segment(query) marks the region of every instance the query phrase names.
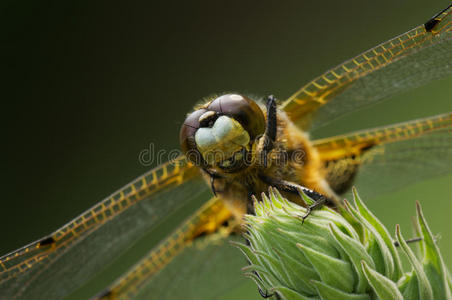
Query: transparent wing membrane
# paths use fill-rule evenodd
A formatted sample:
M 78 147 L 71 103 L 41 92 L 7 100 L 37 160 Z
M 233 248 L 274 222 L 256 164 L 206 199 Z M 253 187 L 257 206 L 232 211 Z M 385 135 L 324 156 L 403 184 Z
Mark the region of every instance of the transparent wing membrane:
M 371 197 L 403 186 L 418 180 L 425 179 L 452 171 L 452 113 L 436 116 L 374 129 L 360 131 L 345 135 L 318 140 L 313 142 L 326 166 L 327 179 L 336 191 L 345 192 L 352 184 L 358 187 L 361 194 Z
M 373 129 L 368 129 L 359 131 L 344 135 L 322 139 L 314 141 L 314 145 L 319 152 L 320 156 L 323 161 L 336 160 L 353 155 L 360 155 L 367 149 L 376 145 L 394 142 L 402 140 L 411 139 L 436 131 L 444 130 L 449 133 L 452 128 L 452 113 L 447 113 L 439 115 L 392 125 Z
M 168 237 L 148 253 L 141 261 L 131 268 L 131 270 L 121 277 L 109 288 L 97 296 L 96 299 L 129 299 L 133 297 L 142 289 L 152 281 L 154 276 L 168 264 L 188 246 L 192 244 L 197 237 L 204 236 L 208 236 L 218 230 L 224 223 L 232 218 L 232 214 L 223 204 L 219 199 L 213 198 L 205 204 L 195 213 L 190 217 Z M 226 232 L 216 234 L 222 239 L 230 235 Z M 153 291 L 148 296 L 153 295 Z
M 362 158 L 362 163 L 354 183 L 364 197 L 373 198 L 379 195 L 401 188 L 418 181 L 424 180 L 445 174 L 450 173 L 452 169 L 452 137 L 451 132 L 439 131 L 410 140 L 404 140 L 383 145 L 378 146 L 374 150 L 364 154 Z
M 205 237 L 201 238 L 188 247 L 147 283 L 133 299 L 164 299 L 168 300 L 173 299 L 195 300 L 204 299 L 235 299 L 235 297 L 228 297 L 228 293 L 243 286 L 251 287 L 252 294 L 247 299 L 262 299 L 258 294 L 257 289 L 249 279 L 244 277 L 241 269 L 248 264 L 246 260 L 237 248 L 229 243 L 231 240 L 245 242 L 240 236 L 232 236 L 219 240 L 210 241 L 210 237 Z M 234 296 L 246 297 L 243 293 L 239 293 Z
M 283 103 L 282 107 L 292 119 L 304 129 L 310 128 L 315 129 L 342 115 L 362 107 L 381 101 L 398 92 L 419 86 L 433 80 L 452 75 L 452 7 L 450 6 L 426 23 L 375 47 L 341 64 L 318 77 L 304 86 Z
M 40 297 L 46 299 L 62 297 L 81 285 L 93 275 L 111 262 L 149 229 L 158 224 L 169 214 L 181 208 L 186 203 L 197 197 L 207 197 L 210 192 L 196 169 L 186 162 L 185 158 L 181 157 L 173 161 L 165 164 L 150 171 L 102 201 L 49 236 L 0 258 L 0 288 L 2 295 L 10 299 L 22 298 L 27 299 Z

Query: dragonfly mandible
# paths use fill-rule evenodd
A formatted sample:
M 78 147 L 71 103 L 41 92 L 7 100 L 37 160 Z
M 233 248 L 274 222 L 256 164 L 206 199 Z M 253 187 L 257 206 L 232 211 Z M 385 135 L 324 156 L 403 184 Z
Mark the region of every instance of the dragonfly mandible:
M 116 299 L 152 296 L 159 299 L 174 296 L 175 292 L 161 287 L 162 278 L 170 276 L 187 278 L 188 273 L 193 281 L 204 281 L 212 288 L 218 283 L 212 280 L 216 260 L 238 261 L 243 263 L 243 259 L 231 254 L 227 244 L 216 246 L 218 239 L 228 239 L 227 224 L 244 211 L 235 212 L 211 191 L 211 187 L 202 177 L 201 170 L 183 155 L 148 172 L 117 191 L 50 235 L 0 258 L 0 297 L 9 299 L 50 298 L 61 298 L 82 285 L 101 268 L 107 265 L 144 234 L 165 219 L 168 214 L 192 202 L 203 203 L 198 210 L 188 215 L 186 221 L 155 247 L 140 261 L 96 297 L 104 299 Z M 383 100 L 397 92 L 421 85 L 432 79 L 428 74 L 435 72 L 437 78 L 452 75 L 452 8 L 449 6 L 422 25 L 377 46 L 331 69 L 305 85 L 277 107 L 300 132 L 306 132 L 346 113 Z M 444 114 L 378 128 L 366 129 L 318 140 L 308 140 L 315 151 L 325 180 L 336 194 L 344 192 L 356 175 L 355 184 L 360 188 L 376 186 L 386 189 L 414 180 L 450 172 L 452 157 L 452 112 Z M 209 266 L 201 269 L 198 265 L 190 263 L 194 256 L 208 257 Z M 319 188 L 308 183 L 304 185 L 315 189 Z M 70 280 L 60 280 L 70 274 Z M 409 176 L 411 170 L 416 176 Z M 241 279 L 235 278 L 231 284 Z

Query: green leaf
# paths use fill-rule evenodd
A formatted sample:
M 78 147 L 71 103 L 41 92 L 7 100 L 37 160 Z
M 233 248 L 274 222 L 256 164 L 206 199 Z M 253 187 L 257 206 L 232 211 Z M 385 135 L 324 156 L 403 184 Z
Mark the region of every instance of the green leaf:
M 314 283 L 316 287 L 318 292 L 322 299 L 348 300 L 369 300 L 371 299 L 369 295 L 368 294 L 364 294 L 346 293 L 340 290 L 326 284 L 325 283 L 313 280 L 312 282 Z
M 331 234 L 335 237 L 336 241 L 340 244 L 342 248 L 347 254 L 351 262 L 358 277 L 358 282 L 355 288 L 355 292 L 359 293 L 363 293 L 367 290 L 369 286 L 361 267 L 361 261 L 363 260 L 374 269 L 375 266 L 372 259 L 366 251 L 363 245 L 356 240 L 346 235 L 342 232 L 333 224 L 331 224 L 330 227 Z
M 307 235 L 302 232 L 290 232 L 282 230 L 279 231 L 285 235 L 293 241 L 298 241 L 303 244 L 303 245 L 312 249 L 320 252 L 332 257 L 338 258 L 340 257 L 338 249 L 334 248 L 332 244 L 332 239 L 333 238 L 329 237 L 329 241 L 324 238 L 324 234 L 320 234 L 314 235 L 315 234 Z
M 415 274 L 406 274 L 399 280 L 398 285 L 398 287 L 402 294 L 405 300 L 406 299 L 417 299 L 419 294 L 418 281 Z
M 229 243 L 240 249 L 242 253 L 246 256 L 247 260 L 252 264 L 258 264 L 258 260 L 257 257 L 250 248 L 242 243 L 236 242 L 237 241 L 232 241 Z
M 308 297 L 301 294 L 295 291 L 283 286 L 279 286 L 272 289 L 277 292 L 280 297 L 285 300 L 314 300 L 319 299 L 321 298 L 315 297 Z
M 261 266 L 262 265 L 254 265 L 252 264 L 242 268 L 242 271 L 248 276 L 252 275 L 251 274 L 257 273 L 259 274 L 258 278 L 259 277 L 264 285 L 270 287 L 280 285 L 280 283 L 279 279 L 273 276 L 266 268 Z
M 279 260 L 279 258 L 268 254 L 261 251 L 255 250 L 254 252 L 258 257 L 262 264 L 272 275 L 280 281 L 282 285 L 287 286 L 289 286 L 290 283 L 289 276 L 285 269 Z
M 340 288 L 345 291 L 349 292 L 353 291 L 353 287 L 355 280 L 355 276 L 352 269 L 350 263 L 344 261 L 336 258 L 331 257 L 319 252 L 304 246 L 300 244 L 296 244 L 309 260 L 316 270 L 322 281 L 332 286 Z
M 286 269 L 289 275 L 289 278 L 291 282 L 291 287 L 295 290 L 300 291 L 298 290 L 304 291 L 311 294 L 315 294 L 315 287 L 309 282 L 313 279 L 320 279 L 319 275 L 318 275 L 314 269 L 305 266 L 301 264 L 290 256 L 283 252 L 277 252 L 277 255 L 280 256 L 280 260 L 283 265 Z
M 362 266 L 364 273 L 367 279 L 373 290 L 379 299 L 392 300 L 403 300 L 403 296 L 398 289 L 396 284 L 391 280 L 372 269 L 363 261 Z
M 279 249 L 283 250 L 284 253 L 293 258 L 297 260 L 298 263 L 303 265 L 305 268 L 309 268 L 310 270 L 314 271 L 312 267 L 306 257 L 299 250 L 296 246 L 296 241 L 290 239 L 290 237 L 286 235 L 280 234 L 278 234 L 280 230 L 280 229 L 276 232 L 269 232 L 270 238 L 273 238 L 275 242 L 275 245 L 277 245 Z
M 392 280 L 398 280 L 401 276 L 401 263 L 398 254 L 395 250 L 391 237 L 386 229 L 367 208 L 363 203 L 358 194 L 355 188 L 353 190 L 354 200 L 357 210 L 351 210 L 360 221 L 366 229 L 370 232 L 377 243 L 380 249 L 385 267 L 384 275 L 388 276 Z
M 419 299 L 424 300 L 428 300 L 433 299 L 433 294 L 432 289 L 428 280 L 427 276 L 422 268 L 422 266 L 417 260 L 414 254 L 405 241 L 402 236 L 400 230 L 400 226 L 396 224 L 396 236 L 400 246 L 402 250 L 406 255 L 411 264 L 414 269 L 418 283 Z
M 436 244 L 433 235 L 426 222 L 419 202 L 416 202 L 416 206 L 418 226 L 423 238 L 422 242 L 424 255 L 422 263 L 423 264 L 423 268 L 430 283 L 433 289 L 433 295 L 435 299 L 452 299 L 451 289 L 448 285 L 448 275 L 441 255 L 439 249 Z

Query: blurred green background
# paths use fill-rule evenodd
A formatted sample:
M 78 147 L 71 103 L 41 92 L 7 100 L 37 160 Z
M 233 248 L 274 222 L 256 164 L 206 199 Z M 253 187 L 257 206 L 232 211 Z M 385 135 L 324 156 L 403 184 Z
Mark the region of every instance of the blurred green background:
M 375 45 L 426 21 L 434 14 L 448 5 L 449 1 L 189 1 L 144 2 L 114 1 L 4 1 L 0 5 L 2 67 L 4 76 L 2 89 L 3 159 L 1 187 L 2 191 L 0 227 L 0 253 L 4 254 L 51 232 L 148 169 L 138 161 L 139 152 L 154 142 L 156 150 L 178 148 L 179 128 L 186 114 L 198 100 L 212 94 L 232 91 L 262 96 L 272 93 L 281 99 L 286 98 L 304 83 L 331 67 Z M 414 214 L 414 200 L 420 200 L 433 231 L 442 235 L 440 243 L 447 265 L 452 268 L 452 235 L 449 217 L 452 211 L 452 176 L 434 179 L 401 189 L 397 193 L 367 202 L 376 214 L 391 228 L 398 222 L 409 232 L 410 216 Z M 448 78 L 395 97 L 383 104 L 361 111 L 358 118 L 345 118 L 317 132 L 314 136 L 324 136 L 431 115 L 452 110 L 452 79 Z

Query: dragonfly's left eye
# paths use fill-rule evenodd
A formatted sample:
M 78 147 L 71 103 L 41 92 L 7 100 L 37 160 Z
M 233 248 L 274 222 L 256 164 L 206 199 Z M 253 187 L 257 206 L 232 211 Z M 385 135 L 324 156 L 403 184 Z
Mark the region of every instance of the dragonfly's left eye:
M 203 164 L 203 158 L 196 145 L 195 138 L 196 131 L 200 128 L 199 118 L 208 111 L 205 109 L 200 109 L 195 111 L 188 115 L 181 128 L 180 135 L 180 142 L 181 148 L 184 153 L 191 162 L 198 166 Z
M 203 108 L 195 111 L 187 117 L 181 129 L 180 136 L 180 141 L 182 149 L 185 154 L 190 161 L 197 165 L 216 165 L 225 166 L 227 161 L 233 160 L 237 160 L 237 154 L 245 149 L 258 137 L 264 133 L 265 129 L 265 118 L 263 113 L 259 106 L 252 100 L 240 95 L 234 94 L 226 94 L 215 99 Z
M 263 134 L 265 130 L 265 118 L 262 111 L 256 102 L 244 96 L 236 94 L 227 94 L 217 98 L 211 102 L 207 109 L 216 112 L 220 115 L 225 115 L 239 122 L 248 133 L 251 140 Z

